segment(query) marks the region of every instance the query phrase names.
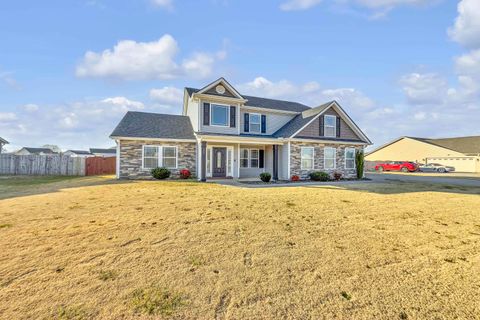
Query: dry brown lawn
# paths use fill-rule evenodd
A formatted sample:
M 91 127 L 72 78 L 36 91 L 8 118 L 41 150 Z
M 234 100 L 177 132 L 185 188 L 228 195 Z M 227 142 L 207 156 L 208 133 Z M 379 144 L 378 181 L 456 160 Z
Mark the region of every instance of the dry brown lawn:
M 359 184 L 338 186 L 244 189 L 191 182 L 116 182 L 106 178 L 82 178 L 30 186 L 1 195 L 0 210 L 0 319 L 348 319 L 476 319 L 480 314 L 480 189 L 414 184 Z

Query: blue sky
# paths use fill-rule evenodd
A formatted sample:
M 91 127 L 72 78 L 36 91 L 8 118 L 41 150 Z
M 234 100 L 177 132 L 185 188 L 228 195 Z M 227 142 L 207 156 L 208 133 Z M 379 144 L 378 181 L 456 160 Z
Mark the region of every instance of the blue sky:
M 376 144 L 404 135 L 434 137 L 480 134 L 480 0 L 449 1 L 445 0 L 286 0 L 264 1 L 216 0 L 195 1 L 163 0 L 113 1 L 101 0 L 3 2 L 0 7 L 0 135 L 10 141 L 8 151 L 24 146 L 59 145 L 62 149 L 112 146 L 108 136 L 127 109 L 180 114 L 183 86 L 201 87 L 223 75 L 242 93 L 303 102 L 313 107 L 332 99 L 338 100 Z

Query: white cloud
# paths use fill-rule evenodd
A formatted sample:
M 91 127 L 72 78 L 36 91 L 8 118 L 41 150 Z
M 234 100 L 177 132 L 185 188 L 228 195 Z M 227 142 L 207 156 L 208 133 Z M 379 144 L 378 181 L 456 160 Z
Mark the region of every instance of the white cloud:
M 9 122 L 17 119 L 17 117 L 15 113 L 11 112 L 0 112 L 0 122 Z
M 182 76 L 187 76 L 197 78 L 201 78 L 209 76 L 212 72 L 215 62 L 222 59 L 218 59 L 218 54 L 212 54 L 200 52 L 194 53 L 191 57 L 184 59 L 183 63 L 179 64 L 176 60 L 179 49 L 177 42 L 171 35 L 166 34 L 156 41 L 148 42 L 138 42 L 131 40 L 124 40 L 120 41 L 111 49 L 107 49 L 100 53 L 89 51 L 85 54 L 83 61 L 76 67 L 76 76 L 82 77 L 111 78 L 125 80 L 138 80 L 159 79 L 163 80 L 176 78 Z
M 304 10 L 309 9 L 321 3 L 323 1 L 321 0 L 290 0 L 280 5 L 280 9 L 286 11 L 291 11 Z
M 183 90 L 173 87 L 167 87 L 169 86 L 158 89 L 151 89 L 150 92 L 150 98 L 155 101 L 163 104 L 172 105 L 178 105 L 182 104 L 183 98 Z
M 13 73 L 11 72 L 0 72 L 0 82 L 2 82 L 8 86 L 9 87 L 17 90 L 21 89 L 21 88 L 17 81 L 13 76 Z
M 421 73 L 412 73 L 402 77 L 400 81 L 403 90 L 409 102 L 414 105 L 429 104 L 441 103 L 444 100 L 448 90 L 446 79 L 437 74 L 433 73 L 419 74 Z
M 456 19 L 453 27 L 448 30 L 448 34 L 452 39 L 469 48 L 480 48 L 480 1 L 476 0 L 461 0 L 458 4 L 458 12 L 459 14 Z
M 26 111 L 30 112 L 34 112 L 39 110 L 39 106 L 35 104 L 27 104 L 23 106 L 23 109 Z
M 439 1 L 437 0 L 353 0 L 356 4 L 364 6 L 370 8 L 374 9 L 383 8 L 391 8 L 402 5 L 422 5 L 433 4 Z M 344 2 L 344 0 L 340 1 Z
M 158 7 L 171 11 L 174 9 L 173 0 L 151 0 L 151 2 L 154 6 Z

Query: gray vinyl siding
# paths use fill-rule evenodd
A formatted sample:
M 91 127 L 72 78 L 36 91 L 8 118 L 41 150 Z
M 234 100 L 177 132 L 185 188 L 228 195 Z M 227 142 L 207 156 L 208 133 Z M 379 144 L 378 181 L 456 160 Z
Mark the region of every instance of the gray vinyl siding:
M 254 110 L 250 110 L 241 108 L 240 120 L 240 127 L 241 133 L 245 133 L 244 130 L 244 113 L 256 113 L 266 115 L 266 133 L 263 135 L 271 135 L 277 131 L 292 119 L 296 115 L 290 114 L 275 113 L 269 112 L 265 112 Z M 262 134 L 260 133 L 253 133 L 256 134 Z M 247 132 L 250 133 L 252 132 Z

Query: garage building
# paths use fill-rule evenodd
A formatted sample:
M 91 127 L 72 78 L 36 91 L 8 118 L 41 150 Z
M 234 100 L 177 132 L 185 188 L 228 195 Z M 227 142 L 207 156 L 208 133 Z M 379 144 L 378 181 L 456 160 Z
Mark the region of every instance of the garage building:
M 434 139 L 413 137 L 404 136 L 379 147 L 366 154 L 366 160 L 370 162 L 399 161 L 410 161 L 420 163 L 439 163 L 443 165 L 451 166 L 455 167 L 457 172 L 480 172 L 480 136 L 476 136 L 449 138 Z

